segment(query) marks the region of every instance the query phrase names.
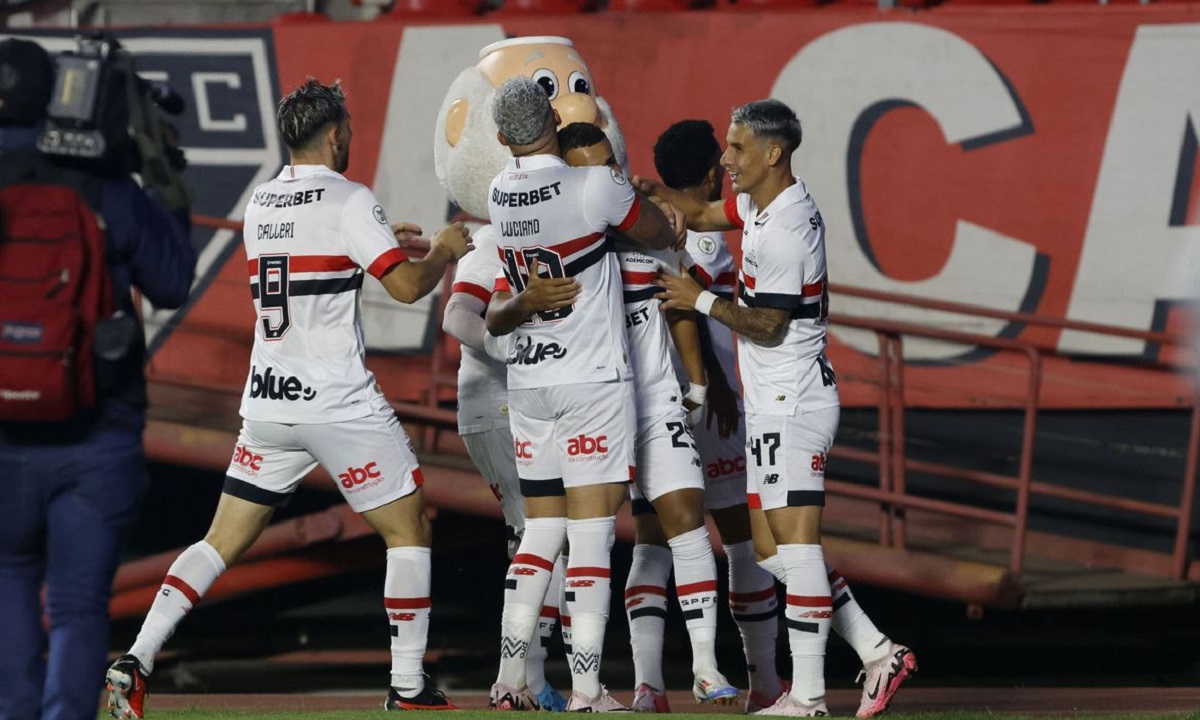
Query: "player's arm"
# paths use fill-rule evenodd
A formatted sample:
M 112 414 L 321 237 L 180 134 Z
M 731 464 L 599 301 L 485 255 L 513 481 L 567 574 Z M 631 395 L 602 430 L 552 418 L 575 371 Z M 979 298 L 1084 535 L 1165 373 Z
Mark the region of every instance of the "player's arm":
M 677 275 L 662 274 L 657 283 L 664 291 L 657 296 L 663 301 L 661 307 L 665 310 L 697 310 L 697 300 L 704 292 L 706 301 L 712 301 L 707 314 L 746 338 L 762 343 L 770 344 L 779 339 L 787 325 L 790 315 L 789 310 L 766 307 L 743 307 L 707 292 L 689 275 Z
M 707 408 L 706 425 L 710 427 L 715 416 L 720 437 L 728 437 L 737 430 L 740 416 L 738 405 L 738 393 L 727 377 L 713 348 L 712 338 L 706 322 L 698 321 L 697 325 L 703 361 L 708 380 L 708 389 L 705 404 Z
M 473 249 L 469 231 L 462 222 L 457 222 L 437 232 L 432 241 L 430 249 L 424 258 L 419 260 L 406 259 L 396 264 L 379 279 L 390 296 L 402 303 L 411 304 L 422 298 L 438 286 L 444 276 L 446 267 Z
M 555 310 L 572 305 L 582 288 L 574 277 L 556 278 L 541 275 L 539 262 L 535 259 L 531 262 L 526 287 L 515 295 L 501 287 L 495 291 L 487 308 L 486 317 L 487 331 L 495 337 L 509 334 L 526 321 L 535 312 Z
M 684 407 L 688 412 L 689 425 L 695 426 L 700 421 L 707 391 L 707 378 L 703 361 L 697 315 L 693 312 L 669 311 L 666 316 L 668 327 L 688 380 L 688 390 L 683 400 Z
M 724 201 L 705 202 L 686 193 L 670 188 L 655 180 L 635 175 L 633 182 L 636 188 L 647 195 L 664 200 L 684 213 L 689 229 L 700 232 L 709 231 L 722 231 L 734 229 L 737 225 L 730 220 L 727 214 Z

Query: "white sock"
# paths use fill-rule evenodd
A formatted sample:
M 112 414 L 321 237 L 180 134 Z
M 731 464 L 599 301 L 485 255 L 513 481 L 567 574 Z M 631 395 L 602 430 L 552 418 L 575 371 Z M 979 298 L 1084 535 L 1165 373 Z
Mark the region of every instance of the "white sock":
M 778 603 L 774 576 L 755 562 L 753 541 L 746 541 L 724 546 L 729 568 L 729 602 L 731 613 L 742 639 L 751 689 L 772 700 L 782 691 L 776 667 L 776 646 L 778 630 Z M 768 559 L 778 562 L 778 555 Z
M 560 589 L 559 599 L 558 597 L 560 616 L 560 632 L 564 645 L 564 649 L 569 666 L 573 652 L 572 643 L 571 620 L 570 613 L 566 599 L 565 567 L 569 566 L 569 555 L 565 553 L 560 556 L 564 569 L 564 581 Z
M 598 698 L 602 690 L 599 675 L 611 593 L 611 550 L 615 537 L 615 516 L 567 521 L 567 533 L 571 554 L 566 576 L 566 598 L 572 621 L 572 648 L 571 667 L 574 692 L 590 699 Z
M 625 604 L 628 621 L 635 674 L 634 688 L 644 683 L 660 691 L 665 690 L 662 668 L 662 658 L 665 622 L 667 611 L 667 587 L 672 567 L 672 555 L 668 548 L 646 544 L 638 544 L 633 547 L 633 557 L 625 591 Z
M 704 525 L 668 540 L 674 563 L 677 596 L 691 641 L 693 657 L 692 672 L 716 671 L 715 644 L 717 617 L 717 586 L 715 561 L 707 529 Z
M 526 687 L 526 659 L 529 647 L 536 633 L 538 620 L 551 579 L 554 563 L 562 546 L 566 527 L 566 519 L 561 517 L 528 519 L 518 550 L 509 568 L 505 582 L 505 599 L 501 623 L 502 642 L 500 667 L 497 682 L 519 690 Z
M 795 699 L 809 705 L 821 701 L 825 695 L 824 665 L 825 651 L 833 613 L 829 585 L 825 570 L 822 547 L 818 544 L 787 544 L 778 546 L 778 554 L 786 569 L 788 579 L 787 590 L 787 605 L 785 614 L 793 663 L 793 682 L 790 694 Z
M 545 687 L 545 664 L 548 654 L 548 645 L 559 618 L 558 602 L 561 595 L 565 569 L 561 554 L 555 561 L 549 585 L 544 598 L 539 616 L 536 635 L 526 655 L 526 685 L 535 696 L 541 693 Z
M 392 660 L 391 669 L 391 685 L 399 691 L 402 697 L 416 697 L 424 688 L 423 660 L 427 643 L 431 603 L 430 598 L 431 574 L 431 549 L 423 547 L 408 546 L 387 549 L 384 591 L 384 604 L 389 620 L 391 635 L 390 648 Z
M 786 570 L 778 553 L 769 557 L 758 560 L 756 564 L 762 569 L 771 575 L 782 584 L 787 585 Z
M 219 553 L 210 545 L 202 540 L 185 549 L 171 565 L 144 621 L 141 629 L 129 653 L 135 656 L 147 674 L 153 671 L 155 657 L 183 619 L 226 568 L 225 564 Z
M 858 655 L 864 666 L 881 660 L 888 655 L 890 648 L 889 639 L 879 631 L 854 598 L 845 579 L 833 568 L 827 565 L 827 577 L 831 587 L 833 612 L 832 629 L 849 643 Z

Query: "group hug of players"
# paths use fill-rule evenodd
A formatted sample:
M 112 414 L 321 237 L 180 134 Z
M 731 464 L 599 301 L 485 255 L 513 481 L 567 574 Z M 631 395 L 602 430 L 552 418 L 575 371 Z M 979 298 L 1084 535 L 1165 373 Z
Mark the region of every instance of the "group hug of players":
M 133 645 L 105 673 L 112 716 L 142 719 L 156 657 L 191 609 L 256 540 L 316 464 L 340 479 L 337 489 L 387 544 L 383 601 L 390 627 L 391 677 L 384 708 L 398 711 L 456 709 L 422 672 L 430 618 L 430 531 L 417 456 L 365 361 L 360 299 L 364 276 L 370 274 L 400 303 L 414 303 L 437 287 L 450 264 L 459 262 L 443 326 L 464 344 L 459 380 L 459 431 L 483 476 L 498 490 L 513 538 L 502 619 L 500 671 L 488 699 L 495 710 L 669 711 L 661 666 L 670 574 L 690 639 L 696 700 L 733 705 L 739 694 L 717 667 L 714 649 L 718 612 L 716 565 L 703 514 L 711 513 L 729 562 L 728 604 L 743 641 L 750 684 L 744 706 L 748 714 L 825 716 L 824 654 L 830 627 L 849 642 L 863 661 L 861 718 L 881 714 L 917 664 L 912 651 L 883 635 L 856 603 L 840 574 L 824 565 L 820 536 L 825 464 L 840 418 L 836 377 L 824 354 L 828 300 L 822 219 L 807 188 L 790 170 L 801 136 L 797 116 L 777 100 L 756 101 L 734 109 L 723 153 L 708 122 L 678 122 L 661 135 L 653 151 L 660 181 L 625 176 L 602 129 L 577 123 L 562 128 L 542 86 L 521 76 L 497 89 L 490 112 L 511 158 L 489 188 L 489 224 L 475 235 L 456 222 L 436 233 L 425 258 L 409 259 L 400 244 L 422 231 L 409 223 L 391 224 L 371 189 L 346 179 L 352 134 L 342 88 L 310 79 L 280 101 L 276 120 L 290 163 L 255 191 L 246 211 L 243 237 L 256 322 L 241 412 L 243 423 L 209 531 L 171 564 Z M 636 676 L 631 708 L 618 703 L 599 682 L 610 598 L 615 515 L 629 495 L 637 522 L 637 541 L 625 594 Z M 567 700 L 545 682 L 546 640 L 558 619 L 568 650 L 573 687 Z M 775 651 L 779 619 L 776 580 L 785 586 L 784 622 L 793 661 L 790 681 L 777 676 Z M 720 232 L 741 228 L 742 267 L 736 268 Z M 725 173 L 735 194 L 720 200 Z
M 753 103 L 736 110 L 725 154 L 705 121 L 680 121 L 663 132 L 653 151 L 661 183 L 626 177 L 602 128 L 580 122 L 558 129 L 553 111 L 537 102 L 537 85 L 517 80 L 498 91 L 492 115 L 514 157 L 490 187 L 490 224 L 474 234 L 475 252 L 460 261 L 442 326 L 464 345 L 459 375 L 459 430 L 476 465 L 500 497 L 512 538 L 503 617 L 500 670 L 488 702 L 494 709 L 624 710 L 599 682 L 600 661 L 611 590 L 609 570 L 616 508 L 628 492 L 638 533 L 624 596 L 635 669 L 632 711 L 669 712 L 663 677 L 663 636 L 671 577 L 690 639 L 696 701 L 733 704 L 739 694 L 718 669 L 714 649 L 718 611 L 716 564 L 703 513 L 711 513 L 728 560 L 729 608 L 742 637 L 750 683 L 744 711 L 767 715 L 824 715 L 824 645 L 830 626 L 852 644 L 864 663 L 860 718 L 881 714 L 917 663 L 911 651 L 883 636 L 859 606 L 837 571 L 824 565 L 818 535 L 825 463 L 839 419 L 836 379 L 824 355 L 827 312 L 823 224 L 812 198 L 790 171 L 790 155 L 800 141 L 796 115 L 776 100 Z M 560 620 L 574 685 L 568 703 L 546 681 L 542 664 L 555 622 Z M 786 585 L 786 618 L 794 669 L 790 682 L 776 675 L 777 578 Z M 774 310 L 760 329 L 754 319 L 724 323 L 713 307 L 720 300 L 730 307 Z M 720 231 L 741 227 L 744 264 L 739 273 Z M 686 236 L 673 235 L 669 215 L 686 215 Z M 720 201 L 726 169 L 737 194 Z M 748 416 L 744 416 L 735 367 L 737 351 Z M 770 192 L 773 182 L 780 190 L 756 205 L 755 190 Z

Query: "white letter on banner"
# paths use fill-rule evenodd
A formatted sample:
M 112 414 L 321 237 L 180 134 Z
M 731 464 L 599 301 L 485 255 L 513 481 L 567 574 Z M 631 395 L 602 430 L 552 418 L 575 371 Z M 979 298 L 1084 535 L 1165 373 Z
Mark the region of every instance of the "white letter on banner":
M 861 150 L 872 126 L 891 108 L 914 105 L 926 110 L 939 125 L 947 141 L 969 148 L 1002 141 L 1030 132 L 1028 119 L 1002 76 L 978 49 L 949 31 L 912 23 L 865 23 L 830 32 L 802 48 L 781 72 L 771 94 L 800 111 L 805 140 L 793 161 L 817 199 L 827 226 L 827 249 L 832 280 L 849 285 L 1016 311 L 1037 300 L 1038 253 L 1032 245 L 960 219 L 950 255 L 938 275 L 910 283 L 889 277 L 877 266 L 862 216 L 862 202 L 858 181 Z M 1000 335 L 1007 322 L 837 296 L 835 310 L 853 315 L 928 324 L 981 334 Z M 905 337 L 905 358 L 933 362 L 963 359 L 963 346 Z M 868 355 L 878 352 L 874 333 L 834 327 L 831 332 L 841 341 Z
M 445 225 L 449 199 L 435 176 L 433 141 L 436 116 L 448 88 L 462 70 L 476 64 L 481 47 L 506 38 L 502 26 L 490 25 L 412 26 L 404 28 L 394 73 L 373 189 L 386 209 L 390 220 L 414 222 L 421 226 L 429 237 Z M 370 349 L 395 351 L 420 349 L 425 342 L 434 293 L 413 305 L 400 305 L 390 298 L 379 283 L 367 283 L 364 287 L 364 330 Z
M 1185 226 L 1189 205 L 1196 201 L 1194 172 L 1200 128 L 1200 24 L 1140 27 L 1130 51 L 1113 113 L 1067 318 L 1146 330 L 1161 329 L 1169 302 L 1194 299 L 1197 292 L 1197 253 L 1200 249 L 1200 228 Z M 1147 352 L 1144 342 L 1073 331 L 1060 335 L 1059 348 L 1064 352 L 1132 356 Z

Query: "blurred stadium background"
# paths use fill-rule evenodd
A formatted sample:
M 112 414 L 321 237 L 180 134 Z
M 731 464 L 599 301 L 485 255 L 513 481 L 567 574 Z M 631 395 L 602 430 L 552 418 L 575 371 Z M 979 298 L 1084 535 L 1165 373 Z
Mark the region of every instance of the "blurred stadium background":
M 733 105 L 770 94 L 793 105 L 806 129 L 796 168 L 817 196 L 828 227 L 833 286 L 832 350 L 847 408 L 830 468 L 827 550 L 881 629 L 919 652 L 923 685 L 1196 685 L 1200 680 L 1194 487 L 1200 433 L 1187 314 L 1197 292 L 1196 249 L 1200 238 L 1200 3 L 1195 0 L 737 0 L 480 0 L 7 0 L 0 5 L 6 34 L 32 35 L 61 51 L 82 26 L 108 26 L 136 56 L 142 74 L 172 84 L 188 104 L 178 123 L 188 157 L 201 262 L 192 301 L 175 314 L 146 310 L 151 330 L 151 421 L 146 438 L 155 476 L 113 600 L 113 651 L 127 647 L 171 558 L 206 529 L 234 442 L 252 321 L 237 223 L 252 186 L 275 173 L 285 157 L 272 123 L 274 99 L 308 75 L 343 79 L 356 126 L 351 178 L 373 186 L 392 216 L 432 228 L 459 214 L 433 176 L 432 122 L 450 81 L 486 43 L 516 34 L 572 37 L 625 130 L 634 172 L 649 172 L 652 140 L 670 123 L 688 116 L 709 119 L 721 132 Z M 377 688 L 387 661 L 380 544 L 342 504 L 328 477 L 318 471 L 243 564 L 225 576 L 172 640 L 156 674 L 155 690 L 231 692 Z M 411 308 L 395 306 L 372 286 L 366 296 L 371 363 L 421 453 L 435 522 L 434 609 L 428 666 L 445 687 L 486 688 L 494 673 L 505 554 L 499 507 L 468 461 L 453 424 L 457 347 L 438 330 L 442 294 Z M 631 683 L 623 612 L 616 592 L 604 679 L 615 688 Z M 831 687 L 847 687 L 859 668 L 849 649 L 833 640 L 828 671 Z M 732 680 L 745 682 L 735 629 L 723 620 L 721 651 Z M 629 545 L 618 546 L 613 586 L 623 585 Z M 668 682 L 687 685 L 689 668 L 668 663 Z M 674 607 L 667 647 L 686 641 Z M 549 673 L 563 687 L 568 676 L 561 661 Z

